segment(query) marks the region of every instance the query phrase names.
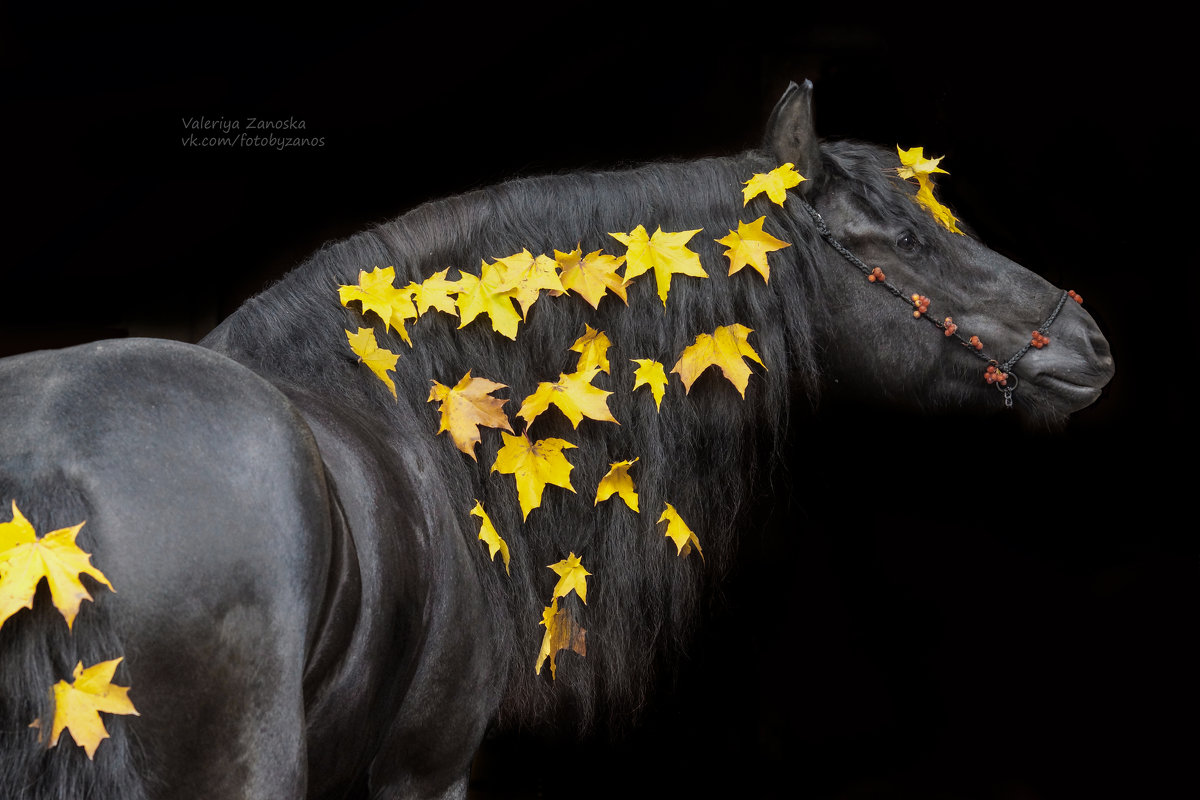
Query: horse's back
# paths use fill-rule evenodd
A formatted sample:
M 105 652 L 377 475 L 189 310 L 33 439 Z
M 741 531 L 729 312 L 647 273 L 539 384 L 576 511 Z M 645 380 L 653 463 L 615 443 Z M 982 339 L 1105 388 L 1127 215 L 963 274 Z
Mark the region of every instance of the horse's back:
M 140 719 L 105 717 L 110 727 L 128 724 L 136 742 L 127 771 L 153 776 L 147 794 L 161 781 L 171 796 L 288 797 L 304 795 L 303 669 L 329 567 L 329 504 L 320 457 L 310 431 L 282 394 L 246 368 L 212 351 L 176 342 L 134 339 L 103 342 L 0 360 L 0 501 L 7 512 L 14 501 L 40 534 L 86 521 L 78 541 L 112 583 L 115 593 L 97 589 L 74 623 L 69 654 L 47 653 L 42 660 L 60 670 L 78 654 L 82 660 L 123 657 Z M 32 669 L 30 652 L 62 646 L 62 620 L 44 612 L 40 600 L 31 612 L 18 612 L 0 633 L 5 673 Z M 121 652 L 85 654 L 90 642 L 120 643 Z M 96 759 L 124 757 L 101 745 Z M 62 674 L 46 676 L 46 687 L 70 674 Z

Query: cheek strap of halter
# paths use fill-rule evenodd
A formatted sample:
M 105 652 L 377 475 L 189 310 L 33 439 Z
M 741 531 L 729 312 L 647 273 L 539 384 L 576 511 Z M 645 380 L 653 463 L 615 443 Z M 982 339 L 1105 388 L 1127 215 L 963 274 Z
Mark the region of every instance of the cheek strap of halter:
M 1046 333 L 1057 317 L 1071 293 L 1067 291 L 1062 292 L 1053 310 L 1041 325 L 1034 331 L 1030 341 L 1002 364 L 983 350 L 982 342 L 975 336 L 967 338 L 957 332 L 957 327 L 948 316 L 944 322 L 931 317 L 926 312 L 930 301 L 918 294 L 907 294 L 887 281 L 880 270 L 870 267 L 844 246 L 831 232 L 819 212 L 803 198 L 796 196 L 800 203 L 812 218 L 821 237 L 848 262 L 859 270 L 873 283 L 881 286 L 914 310 L 912 316 L 924 319 L 942 331 L 947 338 L 954 338 L 973 355 L 989 364 L 985 373 L 985 382 L 996 385 L 1003 394 L 1006 408 L 1013 408 L 1012 395 L 1018 384 L 1017 376 L 1011 372 L 1016 363 L 1032 348 L 1039 349 L 1049 342 Z

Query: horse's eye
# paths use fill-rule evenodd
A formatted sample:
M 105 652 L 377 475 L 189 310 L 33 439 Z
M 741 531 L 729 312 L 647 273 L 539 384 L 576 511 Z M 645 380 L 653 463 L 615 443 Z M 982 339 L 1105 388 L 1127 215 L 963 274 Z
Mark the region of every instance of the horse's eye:
M 910 232 L 906 231 L 898 238 L 896 244 L 902 250 L 910 252 L 917 249 L 919 243 L 915 235 Z

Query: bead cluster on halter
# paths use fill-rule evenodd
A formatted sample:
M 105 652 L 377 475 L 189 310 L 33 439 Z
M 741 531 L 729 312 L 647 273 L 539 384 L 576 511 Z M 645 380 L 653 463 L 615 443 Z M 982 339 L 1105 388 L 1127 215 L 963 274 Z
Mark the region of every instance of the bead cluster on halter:
M 914 306 L 913 318 L 917 318 L 927 312 L 931 301 L 929 298 L 915 293 L 910 296 Z
M 989 385 L 998 383 L 1000 387 L 1007 387 L 1008 374 L 1000 370 L 995 364 L 991 364 L 985 369 L 984 379 Z
M 1034 349 L 1041 349 L 1050 343 L 1050 339 L 1040 331 L 1034 330 L 1032 333 L 1030 344 Z

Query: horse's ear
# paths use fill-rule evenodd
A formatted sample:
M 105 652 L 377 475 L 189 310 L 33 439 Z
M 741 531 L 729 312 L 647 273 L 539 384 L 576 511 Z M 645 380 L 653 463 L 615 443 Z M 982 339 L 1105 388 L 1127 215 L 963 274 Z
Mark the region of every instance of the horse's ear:
M 767 126 L 764 148 L 773 153 L 780 163 L 791 162 L 799 173 L 811 181 L 821 170 L 819 144 L 813 123 L 812 104 L 813 84 L 806 79 L 801 86 L 792 81 L 771 113 Z

